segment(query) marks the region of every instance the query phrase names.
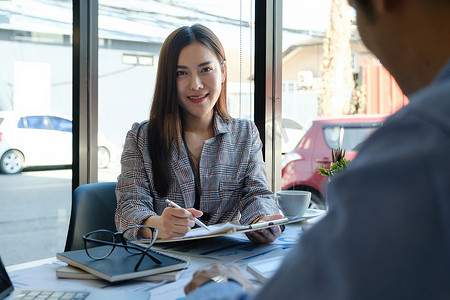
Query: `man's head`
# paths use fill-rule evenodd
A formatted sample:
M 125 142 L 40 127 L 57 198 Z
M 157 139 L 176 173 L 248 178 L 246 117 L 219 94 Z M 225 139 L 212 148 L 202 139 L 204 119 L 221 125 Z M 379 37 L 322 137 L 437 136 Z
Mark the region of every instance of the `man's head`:
M 372 14 L 372 5 L 371 0 L 348 0 L 349 4 L 354 7 L 357 5 L 362 9 L 369 15 Z
M 364 43 L 379 59 L 395 78 L 406 95 L 418 90 L 431 83 L 443 65 L 450 57 L 450 42 L 447 38 L 450 32 L 450 26 L 448 19 L 450 12 L 450 0 L 349 0 L 349 4 L 353 6 L 357 13 L 357 23 L 361 38 Z

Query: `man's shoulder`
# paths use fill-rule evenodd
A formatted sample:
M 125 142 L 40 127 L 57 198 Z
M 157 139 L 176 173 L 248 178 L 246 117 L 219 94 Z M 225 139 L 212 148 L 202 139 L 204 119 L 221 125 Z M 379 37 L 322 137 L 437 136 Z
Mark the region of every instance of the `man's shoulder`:
M 442 114 L 448 114 L 450 111 L 450 59 L 442 69 L 431 84 L 415 93 L 411 95 L 410 99 L 411 101 L 411 109 L 416 109 L 427 112 L 432 112 L 437 115 Z
M 434 126 L 448 132 L 450 129 L 450 77 L 444 80 L 440 80 L 410 96 L 410 103 L 402 110 L 397 114 L 399 115 L 393 117 L 393 119 L 399 121 L 410 118 L 416 118 L 422 123 L 426 123 L 431 126 Z
M 388 118 L 384 123 L 382 127 L 369 137 L 361 148 L 355 163 L 356 164 L 367 159 L 371 161 L 379 159 L 386 160 L 390 158 L 394 161 L 400 161 L 398 156 L 402 156 L 404 161 L 408 155 L 413 155 L 416 159 L 422 155 L 426 157 L 432 157 L 442 150 L 442 145 L 450 145 L 450 78 L 447 80 L 442 80 L 435 82 L 429 86 L 410 96 L 410 103 L 399 111 Z

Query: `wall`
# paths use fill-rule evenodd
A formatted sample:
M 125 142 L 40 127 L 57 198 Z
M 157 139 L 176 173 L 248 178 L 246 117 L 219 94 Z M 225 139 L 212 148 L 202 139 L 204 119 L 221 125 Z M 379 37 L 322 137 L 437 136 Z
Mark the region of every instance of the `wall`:
M 390 114 L 394 113 L 409 103 L 409 99 L 404 95 L 392 75 L 382 66 L 374 65 L 364 67 L 364 83 L 366 87 L 366 114 Z

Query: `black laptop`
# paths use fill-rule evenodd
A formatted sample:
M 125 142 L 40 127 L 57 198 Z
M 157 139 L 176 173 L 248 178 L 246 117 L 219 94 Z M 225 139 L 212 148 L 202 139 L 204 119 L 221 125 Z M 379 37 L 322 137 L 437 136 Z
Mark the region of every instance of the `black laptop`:
M 84 299 L 88 300 L 105 299 L 132 299 L 145 300 L 150 299 L 150 292 L 128 291 L 121 291 L 117 289 L 113 291 L 103 291 L 103 290 L 87 291 L 51 290 L 53 291 L 45 290 L 15 290 L 0 257 L 0 300 L 5 299 L 66 299 L 64 300 L 75 299 L 80 300 Z

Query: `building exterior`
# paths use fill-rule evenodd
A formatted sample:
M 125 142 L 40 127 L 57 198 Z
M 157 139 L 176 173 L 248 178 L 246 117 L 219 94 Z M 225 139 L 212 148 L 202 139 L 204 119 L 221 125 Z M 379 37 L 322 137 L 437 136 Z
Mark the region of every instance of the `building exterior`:
M 196 12 L 190 7 L 157 1 L 128 1 L 121 7 L 112 6 L 105 1 L 99 5 L 99 64 L 98 68 L 99 130 L 110 140 L 120 147 L 124 141 L 126 133 L 134 122 L 140 122 L 148 118 L 156 77 L 160 49 L 164 40 L 172 31 L 181 26 L 201 23 L 209 27 L 218 35 L 224 46 L 228 55 L 228 100 L 230 113 L 235 117 L 251 116 L 252 70 L 252 56 L 248 49 L 250 29 L 247 23 L 233 20 L 225 15 L 206 14 L 200 11 Z M 39 113 L 59 113 L 72 116 L 72 1 L 13 0 L 15 1 L 0 1 L 0 103 L 0 110 L 5 111 L 12 110 Z M 190 15 L 189 21 L 185 18 Z
M 316 102 L 319 96 L 320 82 L 322 74 L 323 41 L 322 37 L 313 37 L 288 48 L 283 54 L 283 111 L 291 111 L 295 105 L 291 105 L 290 102 L 306 101 L 305 105 L 311 107 L 310 114 L 315 115 L 316 112 L 312 108 L 316 106 Z M 362 86 L 365 98 L 365 106 L 364 113 L 369 114 L 389 114 L 393 113 L 408 103 L 407 97 L 403 94 L 394 79 L 362 43 L 357 35 L 353 34 L 354 37 L 351 42 L 352 62 L 352 67 L 355 81 Z M 311 100 L 305 100 L 306 97 Z

